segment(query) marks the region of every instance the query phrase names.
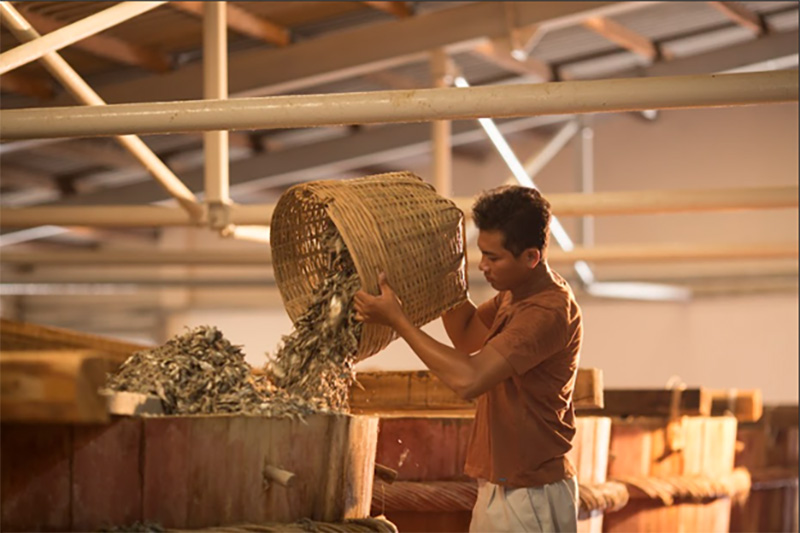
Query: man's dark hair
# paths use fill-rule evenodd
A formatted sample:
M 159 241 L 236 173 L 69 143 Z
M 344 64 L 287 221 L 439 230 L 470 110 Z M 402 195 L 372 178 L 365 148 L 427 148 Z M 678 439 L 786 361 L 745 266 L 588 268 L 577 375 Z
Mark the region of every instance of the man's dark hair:
M 543 254 L 549 242 L 549 227 L 551 216 L 549 203 L 536 189 L 519 186 L 502 186 L 484 192 L 476 201 L 472 209 L 474 221 L 479 230 L 500 230 L 504 236 L 504 247 L 517 257 L 527 248 L 538 248 Z

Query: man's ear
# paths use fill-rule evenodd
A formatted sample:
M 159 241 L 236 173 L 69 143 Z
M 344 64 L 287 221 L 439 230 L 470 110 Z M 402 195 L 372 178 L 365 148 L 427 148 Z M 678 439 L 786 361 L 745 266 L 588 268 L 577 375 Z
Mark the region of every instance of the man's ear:
M 535 268 L 541 260 L 541 251 L 536 248 L 530 248 L 525 251 L 526 257 L 526 261 L 528 265 L 531 269 Z

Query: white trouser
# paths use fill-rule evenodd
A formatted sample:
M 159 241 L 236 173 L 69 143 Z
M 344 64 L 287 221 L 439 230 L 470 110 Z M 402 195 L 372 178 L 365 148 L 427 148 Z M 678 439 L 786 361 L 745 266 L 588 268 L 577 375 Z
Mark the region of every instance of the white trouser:
M 470 528 L 470 533 L 521 532 L 575 532 L 577 528 L 578 486 L 575 477 L 543 486 L 526 488 L 507 488 L 479 479 L 476 504 L 473 510 Z

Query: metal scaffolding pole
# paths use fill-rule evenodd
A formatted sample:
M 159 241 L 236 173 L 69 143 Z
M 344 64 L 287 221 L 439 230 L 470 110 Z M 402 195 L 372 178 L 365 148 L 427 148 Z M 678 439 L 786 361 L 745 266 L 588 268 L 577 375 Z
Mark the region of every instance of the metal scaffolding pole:
M 547 198 L 551 205 L 553 214 L 559 216 L 614 215 L 701 212 L 788 208 L 798 208 L 798 186 L 778 186 L 728 189 L 625 191 L 588 194 L 574 193 L 548 194 Z M 7 228 L 48 225 L 67 226 L 127 227 L 191 226 L 200 224 L 180 209 L 150 205 L 146 206 L 120 206 L 61 206 L 10 208 L 0 208 L 0 227 Z M 238 226 L 245 225 L 265 226 L 270 223 L 275 204 L 232 204 L 230 208 L 230 222 Z M 452 200 L 468 217 L 475 198 L 459 197 Z
M 175 133 L 195 131 L 292 128 L 333 125 L 405 122 L 562 114 L 638 111 L 648 109 L 674 109 L 718 107 L 791 102 L 798 100 L 798 78 L 795 70 L 762 73 L 727 74 L 560 82 L 536 84 L 406 90 L 214 100 L 119 104 L 99 108 L 85 107 L 33 108 L 0 111 L 0 140 L 133 134 Z
M 452 181 L 452 128 L 451 121 L 445 120 L 438 120 L 431 123 L 432 131 L 433 173 L 435 190 L 444 197 L 451 197 L 453 192 Z M 445 49 L 438 49 L 431 52 L 430 68 L 435 87 L 444 88 L 451 86 L 454 74 L 454 67 Z
M 178 202 L 193 217 L 199 219 L 203 216 L 203 209 L 194 195 L 140 138 L 132 135 L 117 136 L 118 142 L 129 151 Z M 50 52 L 41 58 L 45 67 L 76 99 L 86 105 L 99 107 L 106 106 L 105 102 L 57 52 Z M 0 2 L 0 11 L 4 15 L 3 22 L 20 41 L 30 41 L 41 36 L 9 2 Z
M 581 260 L 602 264 L 619 263 L 706 261 L 723 261 L 757 259 L 796 259 L 798 252 L 798 242 L 740 245 L 742 244 L 667 244 L 607 245 L 589 248 L 577 247 L 570 252 L 554 249 L 549 252 L 548 263 L 566 263 Z M 261 248 L 257 250 L 237 250 L 231 253 L 223 253 L 213 250 L 152 250 L 145 254 L 138 250 L 66 251 L 58 252 L 4 252 L 0 258 L 0 263 L 12 265 L 87 265 L 98 266 L 167 265 L 249 266 L 262 266 L 271 264 L 270 250 Z M 469 252 L 478 253 L 477 249 L 470 249 Z
M 63 48 L 90 36 L 94 35 L 129 19 L 151 10 L 165 3 L 165 1 L 130 1 L 121 3 L 51 32 L 46 35 L 24 43 L 0 55 L 0 75 L 40 58 L 47 54 Z M 10 2 L 1 2 L 5 4 Z
M 584 194 L 590 194 L 594 193 L 594 154 L 593 145 L 594 131 L 586 117 L 580 117 L 580 134 L 577 140 L 576 147 L 576 156 L 577 182 L 580 192 Z M 592 216 L 582 216 L 578 226 L 579 242 L 586 247 L 591 247 L 594 243 L 594 222 Z
M 228 99 L 227 41 L 226 2 L 212 1 L 204 3 L 203 37 L 204 97 L 208 99 Z M 208 221 L 211 228 L 221 229 L 228 225 L 228 211 L 230 202 L 229 191 L 229 157 L 228 130 L 204 132 L 205 165 L 204 169 L 205 199 L 208 210 Z

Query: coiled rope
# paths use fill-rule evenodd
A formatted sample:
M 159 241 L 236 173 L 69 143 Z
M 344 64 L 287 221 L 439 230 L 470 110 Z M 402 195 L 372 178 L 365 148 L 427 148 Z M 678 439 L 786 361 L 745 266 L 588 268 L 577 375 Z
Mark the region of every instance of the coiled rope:
M 477 484 L 473 481 L 432 481 L 424 482 L 396 481 L 390 484 L 376 480 L 373 492 L 372 507 L 373 513 L 397 511 L 438 512 L 467 511 L 473 509 L 477 496 Z M 614 511 L 622 508 L 628 502 L 628 492 L 625 484 L 614 482 L 608 482 L 598 485 L 579 485 L 580 511 L 585 514 L 594 511 Z
M 750 473 L 745 468 L 737 468 L 731 473 L 721 476 L 713 477 L 705 475 L 684 475 L 651 477 L 639 476 L 617 477 L 613 480 L 626 484 L 631 498 L 642 498 L 659 500 L 665 505 L 672 505 L 678 501 L 701 502 L 707 500 L 726 497 L 737 498 L 745 498 L 750 491 L 751 483 Z

